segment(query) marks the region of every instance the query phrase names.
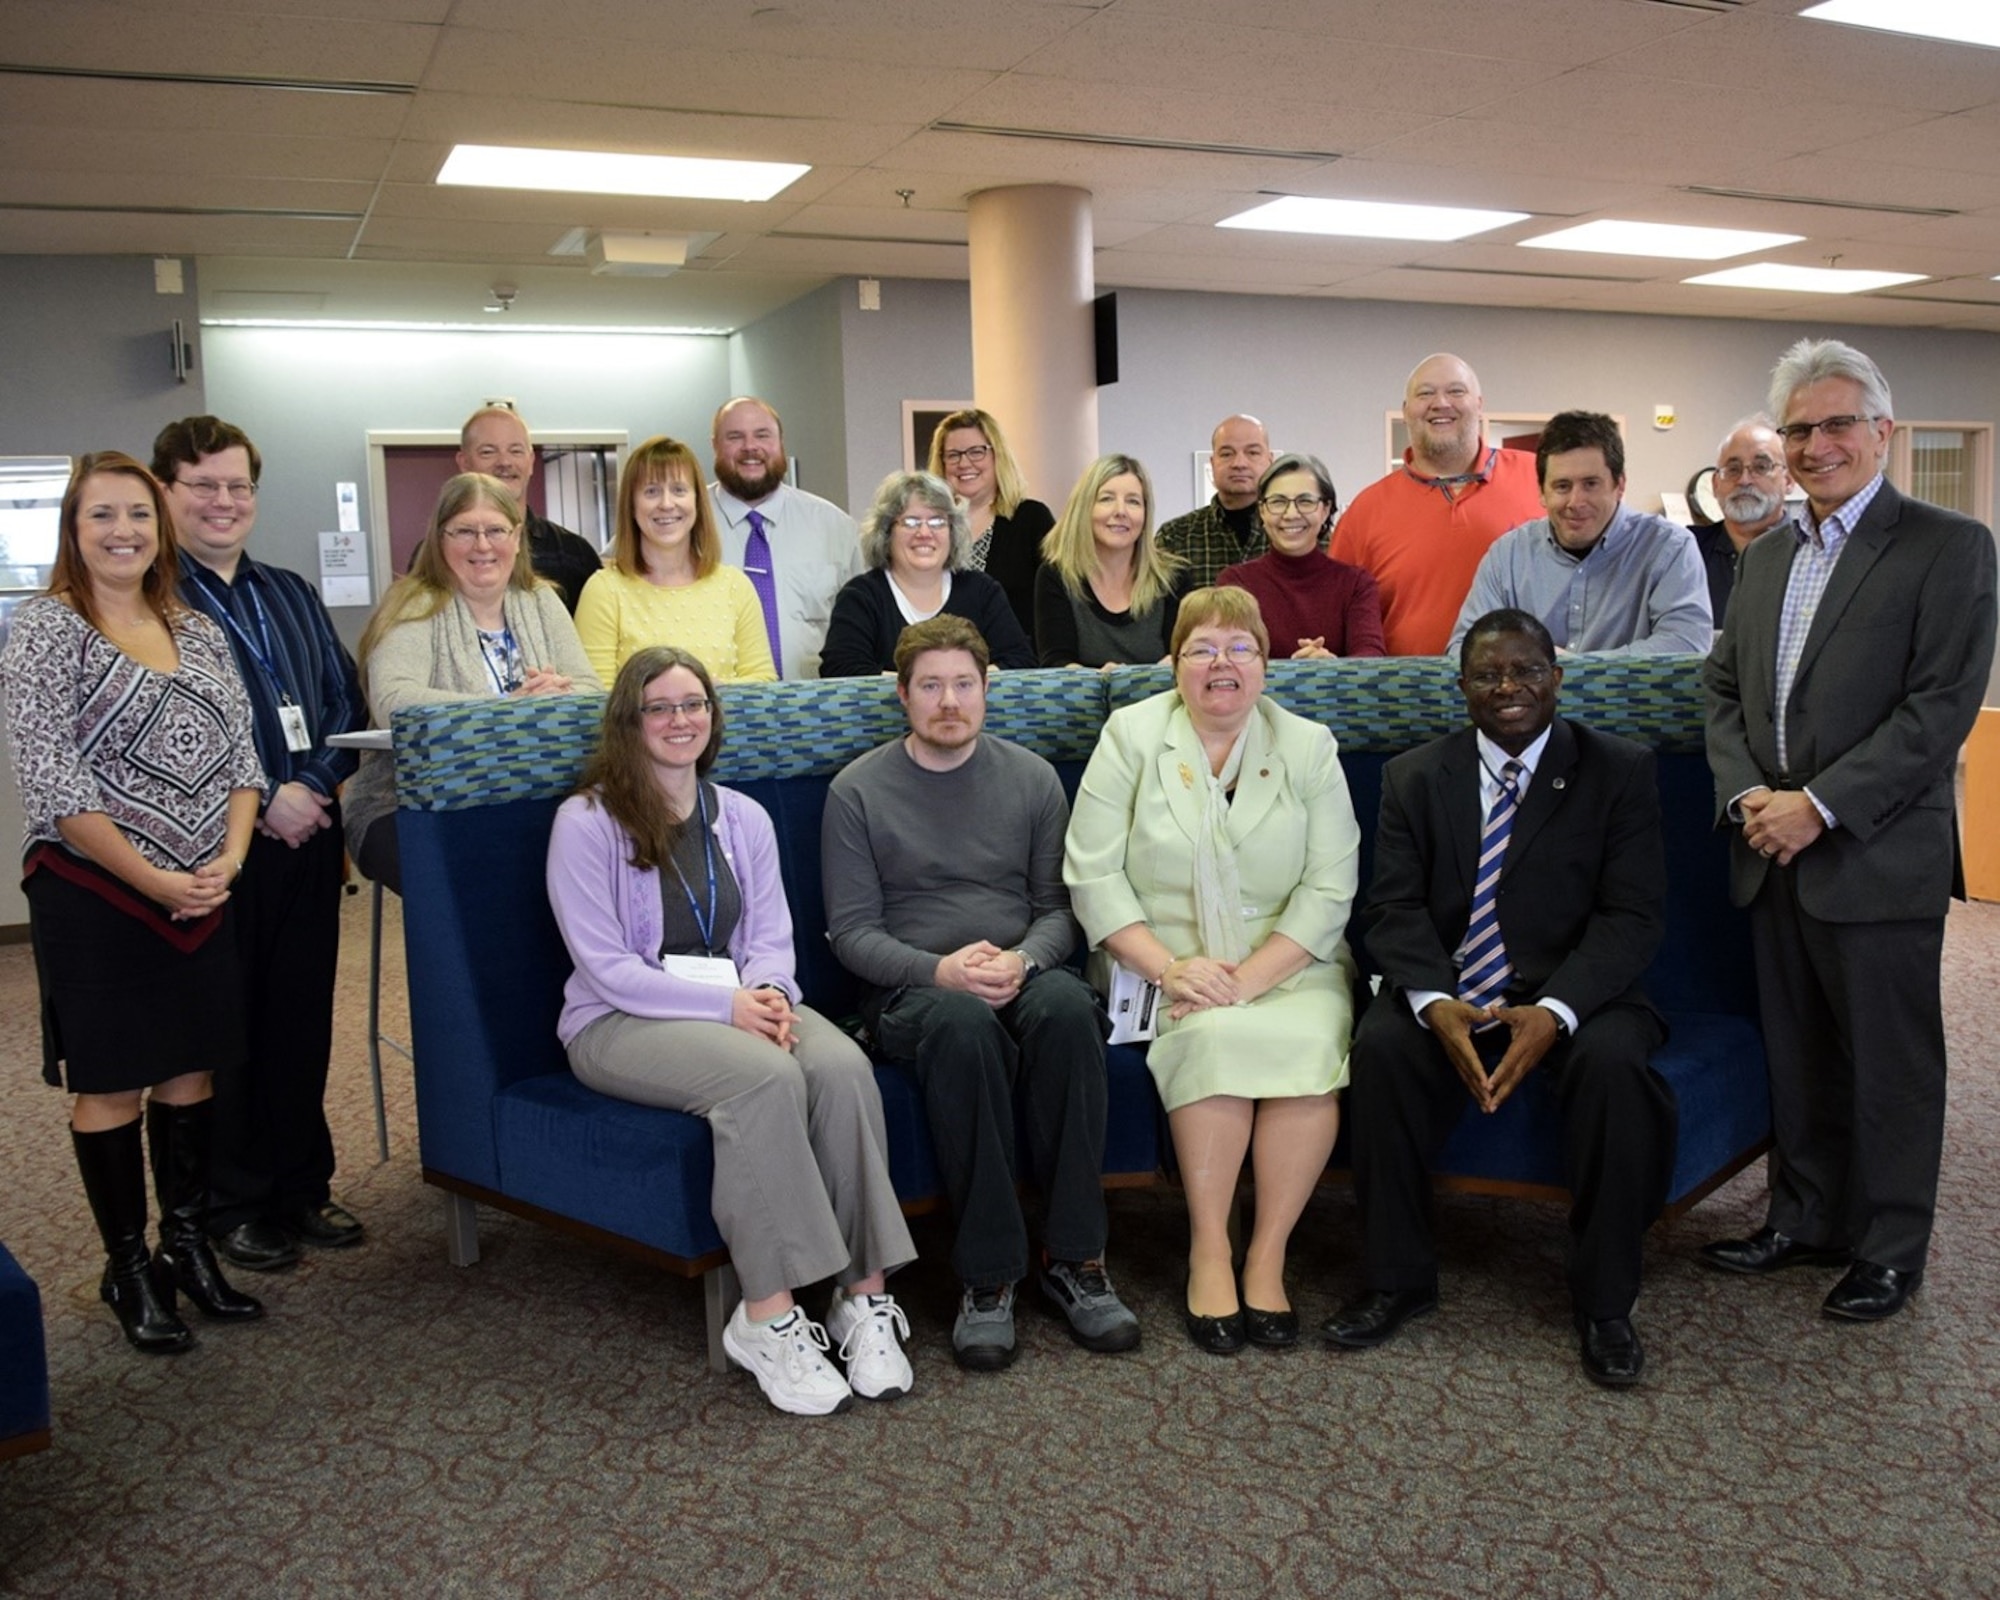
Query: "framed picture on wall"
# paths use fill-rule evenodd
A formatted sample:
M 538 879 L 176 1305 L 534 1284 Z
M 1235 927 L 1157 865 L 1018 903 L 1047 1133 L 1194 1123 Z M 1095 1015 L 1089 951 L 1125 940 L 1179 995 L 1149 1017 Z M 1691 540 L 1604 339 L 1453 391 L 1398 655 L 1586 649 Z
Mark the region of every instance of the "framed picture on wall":
M 974 403 L 969 400 L 906 400 L 902 402 L 903 469 L 913 471 L 926 469 L 932 437 L 943 418 L 955 411 L 971 409 Z

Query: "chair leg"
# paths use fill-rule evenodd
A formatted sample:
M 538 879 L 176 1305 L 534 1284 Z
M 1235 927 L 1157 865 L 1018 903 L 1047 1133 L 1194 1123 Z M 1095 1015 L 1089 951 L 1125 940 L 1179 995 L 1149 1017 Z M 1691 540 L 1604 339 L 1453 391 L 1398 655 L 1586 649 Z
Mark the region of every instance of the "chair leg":
M 448 1261 L 455 1267 L 467 1267 L 479 1261 L 476 1203 L 467 1196 L 446 1192 L 444 1196 Z
M 739 1281 L 731 1263 L 726 1262 L 705 1272 L 702 1279 L 705 1304 L 709 1370 L 718 1376 L 729 1372 L 729 1361 L 722 1344 L 723 1330 L 741 1297 Z

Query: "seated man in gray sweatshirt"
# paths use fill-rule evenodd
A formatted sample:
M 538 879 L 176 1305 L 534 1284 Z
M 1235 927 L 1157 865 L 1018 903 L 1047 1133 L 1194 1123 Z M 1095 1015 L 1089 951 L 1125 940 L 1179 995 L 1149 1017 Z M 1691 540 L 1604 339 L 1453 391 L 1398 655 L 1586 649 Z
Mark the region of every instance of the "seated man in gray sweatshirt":
M 988 647 L 972 623 L 945 613 L 904 630 L 895 653 L 898 689 L 911 731 L 854 760 L 831 784 L 823 820 L 824 891 L 830 940 L 836 957 L 869 985 L 861 1013 L 881 1054 L 909 1067 L 924 1096 L 932 1141 L 958 1229 L 951 1259 L 965 1289 L 952 1335 L 955 1357 L 970 1370 L 999 1370 L 1015 1359 L 1014 1289 L 1029 1270 L 1028 1235 L 1016 1187 L 1016 1097 L 1046 1208 L 1039 1281 L 1081 1345 L 1102 1352 L 1137 1348 L 1141 1329 L 1104 1274 L 1107 1218 L 1100 1181 L 1107 1103 L 1103 1016 L 1088 985 L 1061 965 L 1079 937 L 1061 875 L 1068 806 L 1052 766 L 1020 745 L 983 733 Z

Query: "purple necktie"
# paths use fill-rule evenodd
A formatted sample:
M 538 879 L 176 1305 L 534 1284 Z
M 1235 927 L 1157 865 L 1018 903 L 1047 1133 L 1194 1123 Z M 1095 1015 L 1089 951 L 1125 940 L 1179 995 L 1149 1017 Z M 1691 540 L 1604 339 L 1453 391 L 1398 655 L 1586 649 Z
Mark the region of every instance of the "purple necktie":
M 769 544 L 765 530 L 765 520 L 759 512 L 753 509 L 746 514 L 751 529 L 744 549 L 743 566 L 753 585 L 762 607 L 773 662 L 781 679 L 784 675 L 776 587 Z

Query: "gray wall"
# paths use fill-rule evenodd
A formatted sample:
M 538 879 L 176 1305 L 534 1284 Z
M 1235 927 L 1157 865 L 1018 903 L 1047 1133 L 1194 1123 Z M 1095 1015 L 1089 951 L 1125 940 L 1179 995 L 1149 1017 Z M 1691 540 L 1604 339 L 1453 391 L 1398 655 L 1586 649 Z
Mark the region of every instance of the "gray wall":
M 318 579 L 318 533 L 335 528 L 335 483 L 350 480 L 362 487 L 364 529 L 368 522 L 366 433 L 373 428 L 455 430 L 482 399 L 509 396 L 538 429 L 624 429 L 635 443 L 658 432 L 697 441 L 704 457 L 710 412 L 728 380 L 728 352 L 721 336 L 426 333 L 210 328 L 205 343 L 212 410 L 243 427 L 259 445 L 265 468 L 253 554 Z M 341 608 L 333 616 L 344 637 L 354 643 L 367 617 L 365 608 Z
M 969 286 L 958 282 L 893 280 L 882 282 L 880 311 L 860 311 L 854 282 L 845 282 L 841 299 L 850 499 L 858 511 L 866 511 L 883 476 L 902 465 L 902 401 L 970 400 L 973 395 Z
M 5 381 L 0 384 L 0 454 L 78 455 L 98 449 L 121 449 L 145 461 L 161 423 L 204 407 L 203 361 L 197 325 L 195 261 L 183 260 L 184 293 L 171 296 L 155 293 L 152 257 L 20 257 L 0 256 L 0 335 L 4 335 Z M 24 826 L 10 754 L 0 741 L 0 854 L 15 861 Z M 0 872 L 0 926 L 25 924 L 28 914 L 15 871 Z M 171 370 L 171 323 L 180 317 L 187 340 L 198 347 L 189 382 L 178 383 Z
M 730 337 L 728 389 L 712 398 L 698 438 L 706 460 L 713 408 L 732 395 L 754 395 L 768 402 L 782 418 L 787 452 L 797 463 L 799 486 L 840 506 L 849 506 L 848 407 L 843 377 L 843 330 L 840 306 L 855 295 L 852 280 L 840 280 L 822 287 Z

